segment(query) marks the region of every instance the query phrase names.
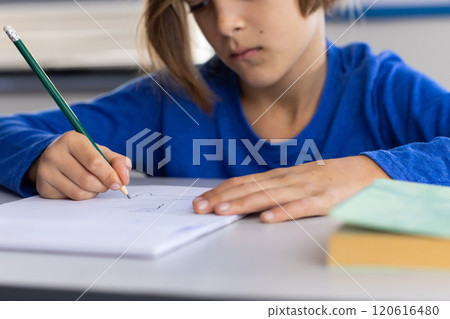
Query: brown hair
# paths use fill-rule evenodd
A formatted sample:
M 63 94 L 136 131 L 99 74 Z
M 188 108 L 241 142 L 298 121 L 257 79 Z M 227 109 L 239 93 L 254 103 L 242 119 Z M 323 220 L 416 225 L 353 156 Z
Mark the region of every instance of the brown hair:
M 144 12 L 141 18 L 140 27 L 144 35 L 145 44 L 152 63 L 151 68 L 153 72 L 165 68 L 171 76 L 175 79 L 177 84 L 206 112 L 211 112 L 211 101 L 214 96 L 205 83 L 195 67 L 192 60 L 189 31 L 187 19 L 187 9 L 184 0 L 146 0 Z M 338 0 L 298 0 L 301 12 L 303 16 L 307 16 L 313 13 L 321 7 L 326 9 Z M 163 75 L 160 79 L 166 85 L 170 85 Z

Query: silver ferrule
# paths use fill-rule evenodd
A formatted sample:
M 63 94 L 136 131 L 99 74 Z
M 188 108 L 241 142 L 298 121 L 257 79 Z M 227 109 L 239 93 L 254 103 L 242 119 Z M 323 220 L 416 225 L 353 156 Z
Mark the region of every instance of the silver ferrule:
M 13 27 L 10 26 L 6 26 L 3 28 L 6 33 L 11 40 L 11 41 L 16 42 L 20 39 L 16 31 L 15 31 Z

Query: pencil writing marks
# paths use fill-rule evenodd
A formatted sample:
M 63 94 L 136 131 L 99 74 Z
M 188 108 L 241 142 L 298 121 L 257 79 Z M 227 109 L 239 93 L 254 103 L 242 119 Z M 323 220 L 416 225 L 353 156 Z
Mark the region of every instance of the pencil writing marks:
M 130 198 L 131 199 L 141 199 L 150 198 L 154 195 L 150 192 L 142 192 L 144 193 L 139 193 L 131 195 Z
M 151 207 L 143 207 L 134 209 L 130 209 L 129 212 L 138 213 L 145 213 L 152 212 L 156 211 L 160 209 L 164 206 L 164 203 Z
M 161 198 L 168 198 L 172 199 L 176 198 L 177 201 L 182 200 L 187 200 L 191 201 L 196 197 L 194 196 L 190 196 L 186 195 L 181 197 L 175 194 L 154 194 L 150 192 L 140 192 L 142 193 L 138 193 L 130 195 L 130 199 L 139 199 L 154 198 L 152 199 Z

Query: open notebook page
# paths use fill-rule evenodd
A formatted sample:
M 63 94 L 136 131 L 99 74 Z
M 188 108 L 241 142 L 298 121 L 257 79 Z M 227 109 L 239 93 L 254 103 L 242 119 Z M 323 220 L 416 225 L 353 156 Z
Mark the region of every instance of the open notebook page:
M 218 216 L 213 214 L 201 215 L 195 214 L 192 208 L 192 200 L 208 189 L 202 188 L 191 188 L 175 186 L 152 186 L 128 186 L 131 200 L 127 199 L 122 193 L 109 191 L 93 199 L 84 201 L 58 200 L 44 199 L 38 196 L 0 205 L 0 249 L 13 250 L 118 256 L 126 252 L 123 257 L 133 257 L 154 258 L 237 220 L 242 216 Z

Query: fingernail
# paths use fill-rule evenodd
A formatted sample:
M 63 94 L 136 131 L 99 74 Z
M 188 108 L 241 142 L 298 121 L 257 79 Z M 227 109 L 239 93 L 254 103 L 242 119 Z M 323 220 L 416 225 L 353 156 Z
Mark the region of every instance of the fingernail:
M 130 170 L 127 169 L 125 172 L 126 176 L 129 177 L 130 177 Z
M 217 205 L 217 210 L 220 212 L 225 212 L 229 210 L 231 206 L 230 203 L 226 202 L 224 203 L 220 203 L 222 204 Z
M 266 221 L 270 221 L 274 220 L 275 215 L 274 213 L 270 211 L 267 211 L 262 213 L 262 218 Z
M 120 189 L 120 185 L 117 183 L 115 183 L 111 185 L 110 189 L 116 191 Z
M 197 209 L 201 211 L 207 209 L 209 205 L 208 201 L 201 197 L 197 197 L 194 201 L 195 205 L 196 205 Z
M 199 202 L 200 201 L 204 200 L 204 198 L 200 196 L 196 197 L 193 201 L 194 204 L 195 202 L 195 204 Z

